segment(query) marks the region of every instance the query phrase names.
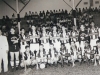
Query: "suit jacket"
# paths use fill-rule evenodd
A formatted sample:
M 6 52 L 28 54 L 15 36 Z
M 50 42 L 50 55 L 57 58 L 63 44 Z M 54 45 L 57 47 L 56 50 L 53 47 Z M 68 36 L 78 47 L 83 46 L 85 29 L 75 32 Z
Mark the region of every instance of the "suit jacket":
M 9 50 L 8 41 L 6 36 L 1 35 L 0 38 L 0 54 L 4 53 Z

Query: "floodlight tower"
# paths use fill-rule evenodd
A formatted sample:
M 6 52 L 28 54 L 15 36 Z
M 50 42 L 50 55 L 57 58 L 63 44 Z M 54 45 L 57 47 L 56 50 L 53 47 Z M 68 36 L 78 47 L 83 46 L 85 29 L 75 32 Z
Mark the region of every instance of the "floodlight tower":
M 7 1 L 3 0 L 2 0 L 5 4 L 9 6 L 11 9 L 17 13 L 17 20 L 18 24 L 17 22 L 18 26 L 19 33 L 20 35 L 20 13 L 26 6 L 30 1 L 31 0 L 13 0 L 16 1 L 16 11 Z M 20 11 L 19 9 L 19 2 L 23 3 L 24 5 Z M 15 17 L 16 16 L 13 16 L 13 20 Z

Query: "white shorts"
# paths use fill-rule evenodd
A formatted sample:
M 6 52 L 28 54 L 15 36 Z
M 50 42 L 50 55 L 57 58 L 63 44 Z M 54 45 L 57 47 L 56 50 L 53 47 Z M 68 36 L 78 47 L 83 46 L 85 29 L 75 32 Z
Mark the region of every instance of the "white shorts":
M 39 44 L 37 43 L 35 44 L 30 44 L 30 49 L 32 52 L 36 50 L 37 51 L 39 51 Z
M 38 63 L 43 62 L 47 62 L 47 60 L 44 56 L 44 58 L 39 58 L 37 59 Z
M 86 54 L 87 58 L 90 59 L 90 54 Z
M 68 43 L 66 43 L 65 46 L 68 51 L 69 54 L 70 52 L 70 44 Z
M 50 47 L 49 43 L 44 43 L 46 44 L 42 44 L 44 45 L 44 49 L 45 49 L 47 55 L 49 52 Z
M 53 64 L 53 63 L 58 61 L 60 59 L 56 58 L 50 58 L 48 61 L 49 64 Z
M 58 42 L 54 43 L 54 47 L 58 50 L 58 53 L 61 47 L 61 43 L 57 41 Z
M 71 59 L 73 60 L 77 60 L 77 55 L 71 55 Z
M 96 46 L 96 43 L 97 39 L 91 39 L 90 42 L 91 47 Z
M 79 42 L 74 43 L 76 44 L 77 48 L 79 48 Z
M 20 53 L 21 51 L 22 53 L 25 52 L 26 49 L 25 48 L 26 45 L 21 45 Z
M 27 65 L 31 65 L 31 60 L 25 60 L 23 61 L 22 61 L 20 65 L 21 67 L 25 67 L 25 63 Z
M 96 55 L 96 59 L 100 59 L 100 55 Z
M 26 48 L 25 50 L 25 46 L 29 45 L 25 42 L 24 41 L 24 46 L 21 41 L 20 46 L 21 44 L 20 52 L 23 52 L 21 53 L 25 52 Z
M 77 58 L 80 59 L 83 57 L 81 55 L 77 55 Z
M 81 41 L 80 46 L 82 50 L 82 55 L 84 55 L 84 48 L 85 44 L 84 41 Z
M 37 64 L 37 60 L 35 59 L 33 60 L 32 61 L 32 65 L 33 65 Z

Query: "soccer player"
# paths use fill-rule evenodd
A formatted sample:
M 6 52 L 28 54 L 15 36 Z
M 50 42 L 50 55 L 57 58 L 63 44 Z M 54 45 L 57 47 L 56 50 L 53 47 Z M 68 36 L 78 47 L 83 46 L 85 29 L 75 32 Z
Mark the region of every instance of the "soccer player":
M 37 57 L 38 63 L 41 69 L 45 68 L 45 66 L 47 62 L 47 57 L 45 49 L 42 47 L 45 47 L 41 44 L 40 44 L 39 48 L 38 59 Z
M 75 65 L 75 61 L 77 60 L 77 46 L 76 46 L 74 41 L 71 41 L 71 57 L 72 67 L 76 66 Z
M 21 29 L 20 40 L 20 49 L 21 47 L 20 52 L 22 55 L 22 60 L 24 57 L 23 55 L 25 51 L 25 46 L 28 45 L 25 34 L 25 29 L 23 28 Z
M 49 57 L 50 55 L 49 59 L 50 58 L 48 61 L 48 63 L 53 65 L 54 63 L 56 66 L 59 58 L 58 57 L 58 51 L 54 48 L 54 44 L 50 44 Z
M 60 52 L 61 56 L 60 55 L 61 63 L 62 68 L 64 65 L 64 61 L 66 50 L 66 46 L 65 48 L 64 44 L 61 44 Z
M 84 50 L 85 42 L 87 35 L 87 33 L 83 24 L 80 26 L 79 38 L 80 46 L 82 50 L 82 56 L 84 56 Z
M 90 37 L 90 41 L 91 51 L 95 45 L 96 47 L 96 41 L 98 40 L 98 36 L 99 32 L 98 34 L 98 28 L 95 27 L 95 23 L 93 22 L 91 22 L 90 26 L 91 24 L 90 35 L 91 33 Z
M 24 53 L 24 58 L 21 63 L 21 67 L 25 67 L 25 72 L 27 70 L 27 66 L 30 66 L 32 63 L 32 59 L 33 55 L 28 45 L 27 47 L 26 45 L 25 49 L 26 49 Z
M 85 48 L 85 52 L 84 56 L 86 57 L 84 57 L 86 60 L 89 66 L 90 60 L 90 55 L 91 51 L 90 46 L 88 41 L 85 41 L 85 45 L 84 50 Z

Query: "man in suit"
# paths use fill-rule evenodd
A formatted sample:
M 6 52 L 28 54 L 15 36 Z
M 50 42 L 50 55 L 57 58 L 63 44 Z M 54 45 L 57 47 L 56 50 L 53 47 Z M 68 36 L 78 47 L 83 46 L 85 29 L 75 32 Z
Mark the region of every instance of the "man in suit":
M 8 70 L 8 48 L 9 50 L 8 46 L 9 48 L 8 44 L 7 37 L 2 35 L 2 30 L 0 28 L 0 74 L 2 70 L 1 65 L 3 59 L 4 68 L 4 72 L 7 72 Z

